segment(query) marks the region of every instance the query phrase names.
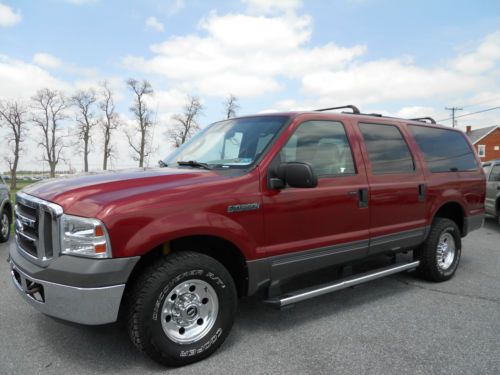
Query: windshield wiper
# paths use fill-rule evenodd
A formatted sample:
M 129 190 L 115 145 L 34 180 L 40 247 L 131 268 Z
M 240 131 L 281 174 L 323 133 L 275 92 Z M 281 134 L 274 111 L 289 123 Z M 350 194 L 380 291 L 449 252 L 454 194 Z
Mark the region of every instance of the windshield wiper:
M 213 169 L 209 166 L 209 165 L 205 163 L 192 160 L 188 161 L 177 161 L 177 164 L 181 166 L 188 166 L 192 167 L 201 168 L 209 170 Z

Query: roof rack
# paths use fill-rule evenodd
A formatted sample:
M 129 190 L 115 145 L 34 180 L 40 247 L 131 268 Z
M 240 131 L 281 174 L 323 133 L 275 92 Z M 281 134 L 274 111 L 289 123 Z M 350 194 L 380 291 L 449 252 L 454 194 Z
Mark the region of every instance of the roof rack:
M 351 113 L 356 114 L 361 114 L 360 110 L 355 106 L 353 105 L 347 105 L 343 106 L 335 107 L 328 108 L 318 109 L 314 111 L 326 111 L 340 109 L 344 109 L 349 108 L 347 109 L 352 109 L 353 112 Z
M 351 105 L 346 105 L 344 106 L 333 107 L 327 108 L 317 109 L 314 111 L 320 112 L 341 109 L 350 109 L 352 110 L 352 114 L 358 115 L 362 115 L 378 117 L 385 118 L 394 118 L 392 117 L 384 116 L 384 115 L 376 113 L 361 113 L 357 106 Z M 419 121 L 425 123 L 432 124 L 436 124 L 436 121 L 431 117 L 421 117 L 417 118 L 413 118 L 408 120 L 415 121 Z
M 414 118 L 409 120 L 416 121 L 425 122 L 427 123 L 436 124 L 436 121 L 431 117 L 423 117 L 419 118 Z

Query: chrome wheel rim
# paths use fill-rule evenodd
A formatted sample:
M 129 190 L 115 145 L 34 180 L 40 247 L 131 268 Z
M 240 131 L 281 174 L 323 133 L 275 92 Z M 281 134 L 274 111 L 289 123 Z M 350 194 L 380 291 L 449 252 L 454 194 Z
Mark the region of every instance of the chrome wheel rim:
M 219 305 L 217 294 L 213 287 L 205 281 L 197 279 L 191 279 L 183 282 L 174 287 L 167 296 L 162 306 L 161 321 L 163 330 L 169 339 L 179 344 L 191 344 L 203 338 L 211 329 L 214 325 L 218 315 Z
M 446 233 L 441 234 L 438 244 L 436 257 L 438 266 L 441 270 L 445 270 L 449 269 L 453 262 L 455 257 L 456 249 L 454 237 L 450 233 L 446 232 Z
M 1 225 L 1 233 L 3 237 L 6 237 L 8 233 L 9 229 L 9 222 L 8 215 L 5 213 L 2 214 Z

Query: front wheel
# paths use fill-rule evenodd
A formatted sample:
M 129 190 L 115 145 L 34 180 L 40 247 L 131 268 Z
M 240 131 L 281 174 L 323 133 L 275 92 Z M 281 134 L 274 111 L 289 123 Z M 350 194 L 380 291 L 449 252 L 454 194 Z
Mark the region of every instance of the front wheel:
M 457 270 L 461 255 L 461 237 L 459 229 L 457 225 L 454 221 L 444 218 L 436 218 L 433 223 L 429 234 L 424 244 L 414 251 L 414 258 L 421 261 L 417 271 L 418 275 L 425 279 L 436 282 L 445 281 L 451 278 Z
M 8 241 L 10 237 L 10 228 L 11 220 L 8 212 L 6 209 L 2 209 L 4 210 L 0 213 L 0 243 L 3 243 Z
M 222 344 L 229 332 L 234 320 L 237 304 L 237 294 L 233 279 L 224 266 L 214 259 L 203 254 L 185 251 L 173 254 L 163 258 L 145 270 L 135 283 L 128 298 L 128 328 L 130 337 L 136 346 L 156 361 L 169 366 L 182 366 L 202 359 L 210 355 Z

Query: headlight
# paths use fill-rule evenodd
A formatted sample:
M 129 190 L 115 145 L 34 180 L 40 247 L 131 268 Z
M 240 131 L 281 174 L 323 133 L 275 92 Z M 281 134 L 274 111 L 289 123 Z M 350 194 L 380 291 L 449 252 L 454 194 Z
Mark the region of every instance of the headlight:
M 78 217 L 64 214 L 61 218 L 61 248 L 63 254 L 97 258 L 107 258 L 111 257 L 111 248 L 106 229 L 102 222 L 96 219 Z

